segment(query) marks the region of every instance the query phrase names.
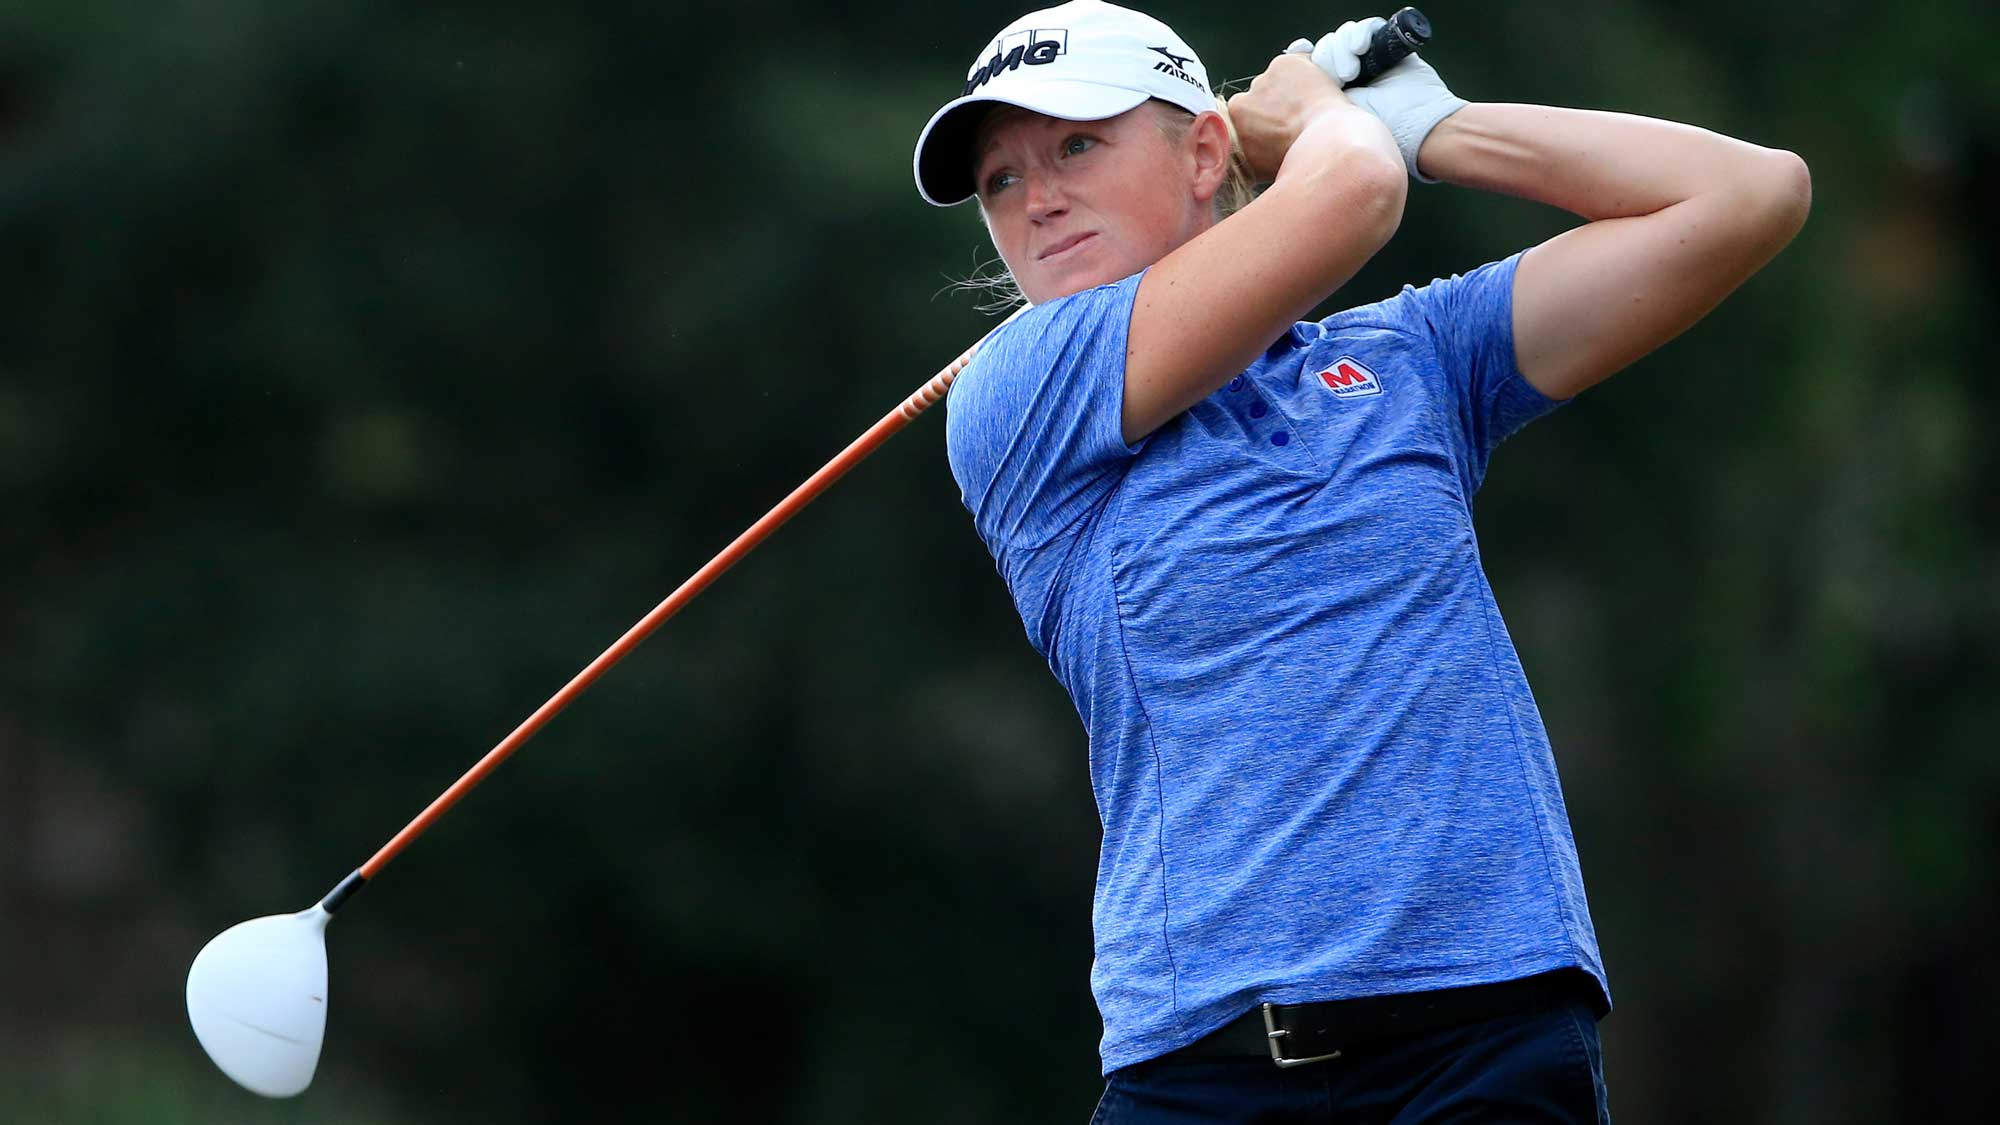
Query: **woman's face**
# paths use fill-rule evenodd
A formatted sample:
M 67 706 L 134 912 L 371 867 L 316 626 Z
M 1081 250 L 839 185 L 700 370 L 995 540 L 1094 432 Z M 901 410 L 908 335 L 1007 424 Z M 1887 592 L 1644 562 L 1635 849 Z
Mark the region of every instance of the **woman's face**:
M 974 149 L 976 194 L 991 237 L 1024 295 L 1036 304 L 1129 276 L 1154 263 L 1213 223 L 1213 186 L 1197 198 L 1194 144 L 1172 145 L 1162 130 L 1156 107 L 1149 102 L 1114 118 L 1076 123 L 1005 105 L 989 115 L 977 133 Z

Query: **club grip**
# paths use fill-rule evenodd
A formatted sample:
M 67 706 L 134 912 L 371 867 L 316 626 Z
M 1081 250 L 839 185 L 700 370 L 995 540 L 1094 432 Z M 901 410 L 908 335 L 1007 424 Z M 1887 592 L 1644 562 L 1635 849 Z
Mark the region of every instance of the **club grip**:
M 1431 38 L 1431 27 L 1427 18 L 1414 7 L 1403 7 L 1374 32 L 1369 48 L 1359 57 L 1360 72 L 1348 86 L 1366 85 L 1409 55 L 1424 47 Z

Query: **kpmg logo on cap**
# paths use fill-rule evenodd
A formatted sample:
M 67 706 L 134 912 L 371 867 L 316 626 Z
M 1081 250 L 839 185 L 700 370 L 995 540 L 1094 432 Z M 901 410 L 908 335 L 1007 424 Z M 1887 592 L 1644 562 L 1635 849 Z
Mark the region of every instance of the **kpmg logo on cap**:
M 1068 29 L 1031 29 L 1002 36 L 995 42 L 993 55 L 972 72 L 960 96 L 965 96 L 1005 72 L 1018 69 L 1021 65 L 1046 65 L 1067 52 Z

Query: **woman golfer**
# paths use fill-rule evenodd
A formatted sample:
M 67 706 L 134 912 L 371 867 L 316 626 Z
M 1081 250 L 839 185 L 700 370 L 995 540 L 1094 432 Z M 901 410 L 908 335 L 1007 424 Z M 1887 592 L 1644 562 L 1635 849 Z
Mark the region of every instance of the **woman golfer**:
M 931 118 L 915 153 L 919 191 L 938 206 L 972 199 L 1030 308 L 987 339 L 948 402 L 949 464 L 1034 644 L 1068 690 L 1089 733 L 1090 773 L 1104 831 L 1095 895 L 1093 989 L 1104 1021 L 1100 1122 L 1608 1121 L 1596 1023 L 1611 1007 L 1548 737 L 1480 564 L 1470 505 L 1501 439 L 1687 329 L 1787 243 L 1807 214 L 1809 175 L 1798 157 L 1657 119 L 1525 105 L 1464 103 L 1421 61 L 1410 57 L 1368 87 L 1342 92 L 1375 20 L 1293 46 L 1227 106 L 1244 161 L 1268 190 L 1223 220 L 1233 143 L 1196 52 L 1157 19 L 1094 0 L 1023 15 L 978 52 L 963 93 Z M 1589 222 L 1515 256 L 1312 323 L 1297 319 L 1341 288 L 1396 232 L 1410 177 L 1535 198 Z

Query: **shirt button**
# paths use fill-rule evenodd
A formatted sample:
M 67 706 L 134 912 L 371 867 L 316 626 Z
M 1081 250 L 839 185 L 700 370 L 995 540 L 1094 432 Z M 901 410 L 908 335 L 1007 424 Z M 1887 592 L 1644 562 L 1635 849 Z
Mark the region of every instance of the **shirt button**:
M 1272 434 L 1270 439 L 1273 445 L 1282 447 L 1288 444 L 1289 440 L 1289 434 L 1284 431 L 1277 431 Z
M 1253 403 L 1249 409 L 1249 413 L 1252 418 L 1262 418 L 1268 411 L 1268 407 L 1266 403 L 1260 400 Z
M 1240 375 L 1232 378 L 1227 385 L 1228 391 L 1233 392 L 1240 391 L 1245 382 L 1245 378 Z

